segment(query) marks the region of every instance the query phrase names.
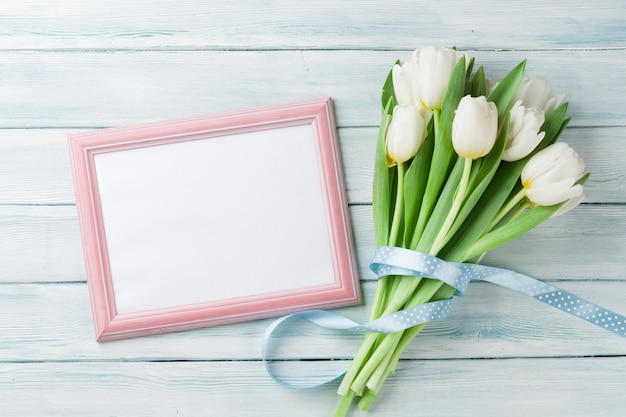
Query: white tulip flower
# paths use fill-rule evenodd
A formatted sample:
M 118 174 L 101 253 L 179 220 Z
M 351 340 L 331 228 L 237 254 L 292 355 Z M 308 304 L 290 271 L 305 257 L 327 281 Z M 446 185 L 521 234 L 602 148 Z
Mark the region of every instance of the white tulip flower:
M 419 104 L 417 99 L 415 97 L 414 92 L 417 81 L 417 65 L 413 62 L 409 61 L 401 64 L 403 65 L 395 64 L 392 68 L 392 80 L 397 104 L 404 105 L 414 105 Z
M 515 101 L 520 100 L 524 106 L 539 109 L 543 111 L 547 115 L 560 105 L 564 98 L 564 94 L 561 94 L 550 96 L 550 82 L 546 79 L 542 77 L 525 75 L 514 98 Z
M 415 105 L 419 111 L 422 118 L 427 123 L 429 122 L 432 115 L 432 111 L 423 106 L 417 95 L 418 71 L 418 67 L 416 61 L 407 61 L 401 65 L 395 64 L 392 68 L 392 79 L 396 101 L 397 104 L 402 105 Z
M 418 67 L 419 75 L 415 93 L 421 104 L 425 107 L 433 110 L 441 108 L 442 99 L 451 77 L 452 72 L 460 56 L 455 50 L 436 46 L 430 46 L 415 50 L 413 54 L 413 60 Z
M 426 128 L 426 124 L 417 106 L 413 105 L 397 105 L 394 109 L 391 122 L 386 135 L 386 142 L 387 156 L 390 162 L 390 166 L 405 162 L 415 156 L 423 143 L 427 133 Z
M 455 150 L 458 155 L 466 158 L 477 159 L 486 155 L 493 147 L 495 143 L 498 128 L 497 111 L 496 105 L 492 102 L 488 102 L 484 96 L 474 97 L 467 95 L 461 99 L 456 111 L 452 126 L 452 143 Z
M 540 131 L 545 119 L 543 111 L 535 108 L 524 106 L 521 100 L 517 100 L 514 104 L 510 111 L 510 122 L 508 130 L 507 141 L 502 159 L 510 162 L 520 160 L 530 154 L 537 146 L 545 136 L 545 132 Z
M 529 160 L 521 174 L 521 179 L 525 195 L 532 205 L 549 206 L 566 202 L 567 209 L 571 209 L 583 199 L 583 186 L 575 183 L 583 176 L 584 163 L 577 153 L 567 144 L 563 142 L 558 142 L 540 151 Z

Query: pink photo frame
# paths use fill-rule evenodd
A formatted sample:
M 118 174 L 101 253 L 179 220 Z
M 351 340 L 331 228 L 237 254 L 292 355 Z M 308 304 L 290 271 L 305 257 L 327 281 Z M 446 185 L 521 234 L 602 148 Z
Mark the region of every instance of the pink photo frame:
M 312 308 L 330 308 L 360 303 L 361 297 L 331 98 L 322 99 L 206 116 L 72 134 L 68 136 L 86 270 L 97 340 L 104 341 L 265 318 Z

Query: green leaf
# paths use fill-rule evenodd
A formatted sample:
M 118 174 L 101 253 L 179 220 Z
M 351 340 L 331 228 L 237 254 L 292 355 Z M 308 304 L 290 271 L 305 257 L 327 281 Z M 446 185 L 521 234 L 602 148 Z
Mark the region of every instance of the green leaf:
M 447 87 L 442 100 L 442 108 L 439 116 L 434 112 L 435 124 L 435 143 L 432 161 L 429 171 L 427 184 L 414 235 L 410 247 L 415 248 L 435 206 L 443 185 L 449 173 L 451 163 L 456 154 L 452 145 L 451 132 L 455 111 L 464 93 L 466 75 L 465 58 L 462 56 L 457 63 L 451 75 L 450 81 Z
M 462 176 L 464 163 L 464 158 L 458 157 L 437 201 L 434 209 L 416 249 L 422 252 L 429 252 L 446 219 L 451 207 Z
M 372 204 L 374 228 L 376 238 L 376 242 L 378 246 L 386 245 L 389 236 L 391 208 L 391 188 L 390 171 L 387 165 L 387 160 L 385 140 L 386 133 L 391 120 L 390 109 L 394 104 L 394 100 L 392 96 L 387 101 L 379 129 L 375 159 L 372 198 Z
M 467 62 L 466 69 L 466 80 L 469 80 L 472 72 L 473 71 L 473 67 L 475 63 L 475 57 L 470 57 L 469 61 Z
M 493 231 L 486 234 L 476 241 L 466 253 L 464 257 L 469 259 L 483 254 L 524 234 L 550 217 L 560 208 L 561 204 L 550 206 L 537 206 L 529 210 L 513 220 L 509 223 Z
M 526 60 L 524 60 L 511 70 L 497 85 L 488 97 L 488 101 L 494 102 L 498 109 L 498 116 L 499 120 L 507 109 L 511 101 L 518 89 L 523 79 Z
M 393 79 L 392 77 L 393 65 L 392 68 L 389 72 L 383 85 L 381 99 L 383 108 L 386 107 L 391 97 L 395 97 L 395 92 L 393 84 Z M 401 64 L 400 60 L 395 61 L 395 65 L 399 65 Z
M 547 116 L 541 128 L 546 134 L 540 145 L 538 147 L 537 151 L 546 147 L 556 142 L 560 135 L 571 119 L 566 117 L 568 107 L 568 103 L 564 102 Z
M 486 82 L 484 68 L 481 64 L 471 81 L 471 94 L 473 97 L 486 96 Z
M 425 190 L 434 147 L 434 130 L 432 120 L 428 127 L 428 135 L 419 151 L 414 158 L 406 172 L 404 182 L 405 208 L 404 212 L 405 216 L 404 223 L 405 221 L 404 238 L 405 246 L 409 245 L 413 235 Z
M 560 135 L 569 123 L 571 121 L 571 117 L 569 117 L 565 119 L 564 118 L 563 122 L 557 131 L 554 135 L 552 139 L 552 143 L 555 143 L 558 139 L 560 136 Z
M 465 95 L 470 94 L 471 94 L 472 89 L 471 82 L 471 73 L 472 75 L 473 67 L 475 62 L 475 58 L 471 57 L 468 62 L 466 68 L 465 92 Z

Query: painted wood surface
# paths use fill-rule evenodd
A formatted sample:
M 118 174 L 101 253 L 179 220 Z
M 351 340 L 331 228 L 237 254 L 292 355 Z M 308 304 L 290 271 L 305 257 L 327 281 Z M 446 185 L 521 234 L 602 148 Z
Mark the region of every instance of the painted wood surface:
M 622 48 L 625 40 L 623 24 L 626 13 L 624 0 L 574 2 L 531 0 L 504 3 L 497 0 L 485 0 L 478 8 L 475 4 L 454 0 L 442 0 L 435 2 L 396 0 L 384 2 L 353 0 L 315 3 L 305 0 L 283 1 L 246 0 L 241 2 L 184 0 L 115 0 L 104 2 L 97 0 L 61 0 L 41 1 L 32 0 L 25 2 L 4 2 L 0 7 L 3 37 L 0 48 L 17 50 L 58 49 L 244 49 L 413 49 L 418 44 L 453 44 L 459 47 L 484 47 L 492 49 L 577 48 Z
M 57 362 L 69 359 L 84 361 L 108 361 L 245 360 L 259 361 L 262 336 L 271 319 L 214 327 L 191 332 L 181 332 L 99 344 L 95 342 L 86 285 L 81 283 L 61 284 L 13 284 L 0 287 L 4 313 L 0 319 L 4 362 Z M 449 321 L 430 324 L 406 352 L 405 358 L 415 359 L 547 357 L 618 356 L 626 354 L 626 341 L 596 327 L 510 291 L 487 284 L 471 285 L 466 296 L 456 300 Z M 325 330 L 297 320 L 280 331 L 277 343 L 272 344 L 272 356 L 283 359 L 350 359 L 362 338 L 359 334 Z M 605 281 L 591 285 L 587 282 L 566 282 L 557 284 L 562 288 L 615 310 L 622 308 L 626 292 L 626 283 Z M 365 322 L 368 315 L 367 302 L 373 298 L 374 283 L 363 283 L 366 304 L 337 310 L 356 321 Z
M 564 216 L 552 219 L 522 238 L 487 255 L 485 263 L 509 268 L 540 278 L 622 313 L 626 308 L 626 1 L 483 1 L 480 7 L 466 1 L 353 1 L 331 2 L 246 0 L 238 2 L 188 0 L 112 1 L 29 0 L 0 3 L 0 416 L 193 416 L 330 416 L 337 402 L 336 382 L 313 390 L 287 390 L 270 380 L 260 360 L 260 341 L 270 319 L 101 344 L 94 339 L 65 135 L 77 131 L 183 117 L 326 96 L 334 99 L 365 304 L 339 310 L 354 320 L 365 321 L 375 286 L 367 265 L 374 248 L 370 190 L 375 137 L 380 115 L 379 91 L 391 63 L 407 58 L 415 47 L 431 44 L 454 45 L 475 57 L 495 79 L 526 57 L 528 72 L 549 77 L 555 91 L 565 91 L 573 120 L 562 138 L 578 150 L 593 175 L 587 184 L 585 204 Z M 411 346 L 372 410 L 361 415 L 494 416 L 623 416 L 626 412 L 626 340 L 511 292 L 488 284 L 472 284 L 465 298 L 457 299 L 449 320 L 430 325 Z M 360 335 L 329 332 L 296 322 L 281 332 L 273 353 L 292 375 L 329 374 L 355 353 Z
M 88 127 L 104 127 L 175 118 L 329 96 L 333 97 L 339 127 L 378 126 L 380 119 L 380 90 L 392 64 L 398 59 L 409 59 L 412 50 L 349 50 L 153 51 L 0 51 L 0 72 L 3 76 L 0 98 L 1 127 L 13 128 Z M 499 79 L 523 59 L 528 59 L 527 73 L 544 76 L 551 80 L 554 91 L 565 91 L 571 106 L 572 126 L 623 126 L 624 112 L 621 102 L 626 92 L 626 84 L 621 82 L 626 53 L 625 49 L 485 50 L 476 47 L 467 49 L 494 79 Z M 179 97 L 187 97 L 184 103 L 179 102 Z
M 489 253 L 485 258 L 485 262 L 493 266 L 505 267 L 545 280 L 585 280 L 592 279 L 625 280 L 621 266 L 626 256 L 626 247 L 622 244 L 624 239 L 623 229 L 626 225 L 626 207 L 619 204 L 583 205 L 567 215 L 554 218 L 516 240 Z M 75 206 L 71 205 L 35 206 L 8 205 L 0 207 L 0 235 L 4 248 L 0 255 L 0 270 L 3 282 L 73 282 L 85 280 L 79 229 Z M 360 274 L 363 280 L 375 279 L 369 270 L 368 261 L 375 249 L 373 230 L 371 222 L 371 205 L 352 205 L 350 209 Z
M 310 390 L 288 390 L 268 379 L 262 365 L 257 362 L 234 361 L 212 362 L 103 362 L 6 364 L 0 378 L 3 413 L 16 417 L 38 415 L 123 416 L 161 416 L 200 415 L 215 416 L 250 415 L 268 417 L 333 415 L 336 383 Z M 551 358 L 496 360 L 460 360 L 404 361 L 379 394 L 386 398 L 377 402 L 364 416 L 419 415 L 442 417 L 453 415 L 470 415 L 496 417 L 555 416 L 587 417 L 592 416 L 621 417 L 626 404 L 620 393 L 626 382 L 626 361 L 621 358 Z M 308 373 L 306 362 L 294 363 L 293 373 Z

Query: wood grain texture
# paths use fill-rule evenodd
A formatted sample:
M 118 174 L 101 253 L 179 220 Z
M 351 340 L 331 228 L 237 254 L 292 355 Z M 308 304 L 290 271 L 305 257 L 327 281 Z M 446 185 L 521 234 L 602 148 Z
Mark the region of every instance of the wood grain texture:
M 0 345 L 2 349 L 1 362 L 21 363 L 26 362 L 141 361 L 199 361 L 260 360 L 263 332 L 274 319 L 269 319 L 183 332 L 123 340 L 98 344 L 95 339 L 86 284 L 64 284 L 0 285 Z M 611 356 L 626 355 L 626 340 L 531 299 L 490 284 L 476 283 L 471 285 L 465 297 L 457 298 L 448 321 L 430 324 L 407 350 L 403 358 L 410 359 L 556 357 Z M 324 330 L 298 319 L 284 325 L 268 347 L 271 357 L 285 359 L 349 359 L 356 353 L 362 334 Z M 623 300 L 626 296 L 626 282 L 565 282 L 556 284 L 564 289 L 626 315 Z M 369 303 L 376 287 L 373 283 L 363 283 L 365 304 L 336 310 L 358 322 L 365 322 L 369 313 Z
M 412 51 L 343 51 L 290 50 L 286 51 L 130 51 L 44 52 L 38 51 L 0 52 L 0 73 L 4 75 L 0 88 L 0 128 L 35 127 L 105 127 L 213 113 L 329 96 L 333 97 L 339 127 L 378 126 L 380 119 L 380 88 L 393 63 L 398 59 L 408 59 Z M 480 64 L 485 64 L 487 75 L 498 81 L 524 58 L 528 59 L 527 73 L 547 77 L 552 83 L 554 92 L 567 92 L 573 126 L 625 126 L 625 114 L 622 103 L 626 90 L 626 49 L 528 51 L 515 50 L 503 51 L 484 50 L 468 51 Z
M 209 2 L 194 0 L 111 1 L 83 0 L 77 3 L 60 0 L 41 2 L 32 0 L 28 2 L 4 2 L 0 5 L 1 49 L 211 49 L 409 49 L 420 45 L 437 44 L 462 48 L 518 49 L 622 47 L 626 38 L 626 30 L 623 23 L 626 18 L 626 4 L 621 0 L 606 2 L 576 2 L 531 0 L 503 3 L 496 0 L 486 0 L 478 7 L 471 3 L 449 0 L 430 2 L 398 0 L 384 2 L 351 0 L 338 2 L 282 1 Z
M 259 362 L 229 362 L 190 362 L 126 363 L 114 362 L 0 364 L 0 398 L 4 413 L 15 417 L 60 415 L 69 416 L 186 416 L 205 415 L 218 416 L 241 415 L 298 417 L 332 415 L 337 404 L 336 383 L 310 390 L 290 390 L 273 383 Z M 361 415 L 389 415 L 389 409 L 396 415 L 422 415 L 446 417 L 452 415 L 543 417 L 563 416 L 586 417 L 600 414 L 606 417 L 621 417 L 626 406 L 623 390 L 626 385 L 626 361 L 622 358 L 543 359 L 487 360 L 444 360 L 402 362 L 381 391 L 379 398 L 371 410 Z M 302 374 L 311 370 L 305 362 L 295 362 L 293 372 Z M 332 362 L 315 362 L 315 372 L 325 374 L 325 368 L 335 366 Z
M 508 268 L 542 279 L 551 280 L 578 280 L 597 279 L 626 280 L 622 267 L 626 254 L 626 235 L 622 232 L 626 226 L 626 205 L 583 205 L 563 216 L 550 219 L 520 238 L 493 251 L 486 256 L 485 264 Z M 0 206 L 0 244 L 4 248 L 0 253 L 0 282 L 65 282 L 86 281 L 79 229 L 75 206 L 55 206 Z M 350 208 L 351 218 L 360 277 L 364 280 L 374 279 L 374 275 L 369 271 L 368 264 L 375 250 L 371 211 L 371 205 L 355 205 Z
M 0 129 L 0 205 L 73 205 L 75 201 L 66 135 L 83 129 Z M 573 127 L 565 130 L 560 139 L 575 148 L 585 161 L 587 170 L 592 174 L 586 185 L 586 203 L 626 203 L 626 131 L 626 127 Z M 352 128 L 338 128 L 338 134 L 343 161 L 348 199 L 350 204 L 371 204 L 372 173 L 375 144 L 378 129 L 374 127 Z M 606 158 L 606 149 L 611 149 L 612 158 Z
M 307 391 L 284 389 L 269 378 L 260 359 L 261 339 L 270 319 L 100 344 L 95 343 L 66 140 L 69 132 L 184 117 L 327 96 L 333 96 L 365 304 L 338 310 L 358 322 L 365 322 L 376 283 L 367 265 L 374 249 L 371 215 L 371 183 L 374 143 L 380 118 L 379 91 L 393 61 L 407 59 L 414 48 L 430 44 L 453 45 L 471 54 L 496 80 L 525 57 L 529 74 L 547 76 L 556 92 L 565 92 L 573 121 L 562 137 L 582 155 L 592 176 L 586 186 L 586 203 L 564 216 L 551 219 L 522 238 L 490 253 L 483 262 L 538 277 L 620 313 L 626 313 L 626 104 L 626 1 L 618 0 L 600 2 L 484 0 L 480 5 L 465 1 L 361 0 L 334 2 L 244 0 L 239 2 L 192 0 L 25 0 L 0 2 L 0 414 L 10 416 L 330 416 L 337 404 L 336 383 Z M 474 283 L 464 297 L 456 300 L 449 320 L 429 325 L 407 350 L 402 361 L 370 412 L 351 415 L 384 416 L 396 415 L 510 417 L 622 417 L 626 410 L 626 340 L 517 294 L 486 283 Z M 292 376 L 329 375 L 356 352 L 361 335 L 339 334 L 295 321 L 280 332 L 271 352 Z

